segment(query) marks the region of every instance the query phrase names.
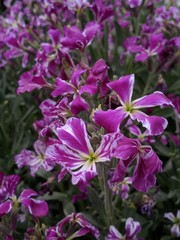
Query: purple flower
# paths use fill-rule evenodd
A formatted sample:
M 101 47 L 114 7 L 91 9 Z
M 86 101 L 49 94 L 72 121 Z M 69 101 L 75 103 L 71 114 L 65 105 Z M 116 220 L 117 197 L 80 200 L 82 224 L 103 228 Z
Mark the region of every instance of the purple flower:
M 61 44 L 64 46 L 69 48 L 70 49 L 78 49 L 82 51 L 84 51 L 87 46 L 90 45 L 96 34 L 99 29 L 99 24 L 95 21 L 91 22 L 88 22 L 83 32 L 81 34 L 81 31 L 75 26 L 69 27 L 65 27 L 64 31 L 65 37 L 61 39 Z
M 5 176 L 4 173 L 0 172 L 0 203 L 7 199 L 8 197 L 13 195 L 15 192 L 17 186 L 20 180 L 20 177 L 19 176 L 14 174 L 12 175 Z
M 113 9 L 111 5 L 110 7 L 108 3 L 108 6 L 106 6 L 103 0 L 97 0 L 93 3 L 92 7 L 92 11 L 93 11 L 98 22 L 98 23 L 102 23 L 103 22 L 114 15 Z
M 47 99 L 42 102 L 39 107 L 40 107 L 41 110 L 44 117 L 52 119 L 53 118 L 59 119 L 60 118 L 65 118 L 69 116 L 71 116 L 71 110 L 69 106 L 68 105 L 68 99 L 64 97 L 62 100 L 56 103 L 56 102 L 50 99 Z
M 120 195 L 122 199 L 127 199 L 129 196 L 129 184 L 132 184 L 132 178 L 130 177 L 125 177 L 123 181 L 121 182 L 117 181 L 117 182 L 112 179 L 114 178 L 111 178 L 108 182 L 109 186 L 111 189 L 113 193 L 120 194 Z
M 127 4 L 128 4 L 130 8 L 135 8 L 141 5 L 142 4 L 142 0 L 127 0 Z
M 143 96 L 145 97 L 137 99 L 133 101 L 131 100 L 133 91 L 134 81 L 134 76 L 133 74 L 127 75 L 120 78 L 120 79 L 107 84 L 109 88 L 117 93 L 119 97 L 120 102 L 122 106 L 118 107 L 113 110 L 111 109 L 107 111 L 99 110 L 95 111 L 94 116 L 94 121 L 98 124 L 103 127 L 109 132 L 115 132 L 119 130 L 119 127 L 124 119 L 129 116 L 132 120 L 136 120 L 142 123 L 143 127 L 147 129 L 145 134 L 152 135 L 158 135 L 162 133 L 167 126 L 167 121 L 165 118 L 158 116 L 149 116 L 138 109 L 144 108 L 148 108 L 156 106 L 164 107 L 165 106 L 173 106 L 170 100 L 161 92 L 157 91 L 152 94 Z
M 172 222 L 174 223 L 174 224 L 171 229 L 172 236 L 173 235 L 177 236 L 175 237 L 180 237 L 180 210 L 178 210 L 177 213 L 176 218 L 175 215 L 173 213 L 169 212 L 170 213 L 166 213 L 165 212 L 164 217 L 168 219 Z
M 72 176 L 72 180 L 73 184 L 77 184 L 79 180 L 84 181 L 89 180 L 97 174 L 96 167 L 96 163 L 101 162 L 110 161 L 111 147 L 113 142 L 116 137 L 116 134 L 107 134 L 103 136 L 100 145 L 98 149 L 94 151 L 93 147 L 91 146 L 88 134 L 86 128 L 85 123 L 81 119 L 75 118 L 69 118 L 66 123 L 63 127 L 57 129 L 58 136 L 62 144 L 55 144 L 47 148 L 46 155 L 47 159 L 50 159 L 68 170 Z
M 133 53 L 137 53 L 135 59 L 135 61 L 139 61 L 143 62 L 147 60 L 149 57 L 154 56 L 160 53 L 162 50 L 164 46 L 166 41 L 163 39 L 163 35 L 161 34 L 157 34 L 152 33 L 149 37 L 146 44 L 139 45 L 135 44 L 131 46 L 128 47 L 129 51 Z M 131 38 L 134 39 L 135 39 L 135 37 Z M 127 46 L 127 41 L 126 44 Z
M 30 198 L 38 195 L 34 190 L 30 189 L 27 189 L 23 190 L 18 199 L 15 195 L 10 196 L 9 199 L 4 202 L 0 204 L 0 216 L 2 216 L 8 213 L 14 208 L 18 208 L 19 206 L 19 204 L 21 204 L 27 208 L 31 214 L 35 217 L 42 217 L 47 215 L 48 213 L 48 207 L 47 203 L 43 200 L 36 200 L 32 198 Z
M 94 91 L 94 87 L 92 84 L 92 87 L 86 87 L 86 85 L 82 86 L 81 85 L 80 78 L 82 75 L 86 70 L 79 67 L 78 67 L 72 74 L 70 82 L 60 79 L 62 78 L 57 78 L 56 81 L 56 87 L 54 91 L 53 91 L 51 95 L 54 97 L 65 95 L 67 95 L 69 94 L 73 96 L 73 99 L 71 103 L 70 102 L 71 112 L 75 115 L 84 110 L 88 110 L 89 109 L 89 105 L 88 104 L 81 96 L 81 94 L 85 92 L 92 93 L 93 89 Z
M 156 181 L 155 173 L 161 172 L 162 168 L 162 163 L 156 154 L 150 146 L 144 146 L 140 144 L 138 140 L 130 139 L 125 137 L 121 137 L 120 139 L 116 141 L 115 146 L 116 144 L 116 148 L 112 155 L 120 160 L 119 161 L 119 162 L 112 177 L 111 182 L 122 182 L 125 176 L 127 169 L 132 163 L 135 159 L 137 159 L 137 163 L 133 173 L 132 180 L 132 186 L 133 186 L 139 191 L 145 192 L 155 185 Z
M 20 76 L 20 80 L 18 81 L 19 87 L 18 85 L 17 92 L 18 94 L 26 92 L 26 91 L 29 92 L 33 91 L 35 89 L 41 89 L 43 87 L 48 86 L 48 84 L 45 80 L 41 75 L 33 76 L 33 73 L 30 71 L 24 73 Z
M 90 2 L 89 4 L 88 0 L 67 0 L 67 2 L 65 4 L 68 8 L 70 11 L 74 11 L 75 13 L 75 11 L 79 12 L 86 8 L 86 7 L 90 6 Z
M 113 226 L 110 226 L 109 233 L 107 237 L 106 236 L 106 240 L 121 240 L 125 239 L 130 240 L 138 240 L 138 239 L 140 240 L 141 239 L 137 237 L 137 234 L 141 231 L 141 227 L 139 222 L 134 221 L 132 218 L 129 218 L 126 220 L 125 227 L 126 232 L 124 236 Z
M 67 216 L 62 220 L 54 227 L 49 228 L 46 232 L 46 240 L 59 240 L 72 239 L 86 235 L 90 233 L 91 234 L 97 239 L 99 239 L 99 232 L 97 228 L 96 228 L 88 222 L 88 220 L 80 213 L 73 213 Z M 64 232 L 64 226 L 66 225 L 69 224 L 69 230 L 71 227 L 71 232 L 67 233 Z
M 34 146 L 35 152 L 28 150 L 22 150 L 21 153 L 15 156 L 15 161 L 19 169 L 25 166 L 29 166 L 30 167 L 30 171 L 32 176 L 35 176 L 35 174 L 39 169 L 43 168 L 47 171 L 48 171 L 52 170 L 54 166 L 53 165 L 51 161 L 51 163 L 45 158 L 45 154 L 47 147 L 47 145 L 41 141 L 39 140 L 37 140 L 34 144 Z

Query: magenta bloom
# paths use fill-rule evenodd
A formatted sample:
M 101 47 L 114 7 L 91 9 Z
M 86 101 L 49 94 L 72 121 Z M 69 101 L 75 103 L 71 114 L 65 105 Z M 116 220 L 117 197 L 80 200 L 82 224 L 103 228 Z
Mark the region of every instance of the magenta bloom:
M 81 85 L 80 78 L 81 76 L 86 70 L 79 67 L 72 73 L 71 80 L 68 82 L 59 78 L 56 79 L 56 87 L 54 91 L 53 91 L 51 95 L 54 97 L 65 95 L 65 96 L 68 95 L 68 94 L 73 96 L 73 99 L 71 103 L 70 102 L 71 112 L 75 115 L 84 110 L 88 110 L 89 109 L 89 105 L 88 104 L 81 96 L 81 94 L 85 92 L 92 93 L 93 90 L 94 92 L 94 88 L 93 84 L 92 87 L 86 87 L 86 85 L 82 86 Z
M 130 8 L 135 8 L 141 5 L 142 1 L 143 0 L 127 0 L 127 4 L 128 4 Z
M 174 224 L 171 229 L 171 231 L 172 235 L 173 235 L 179 238 L 180 236 L 180 210 L 178 210 L 177 213 L 176 217 L 173 213 L 170 213 L 172 212 L 166 213 L 165 212 L 164 217 L 168 219 L 172 222 L 174 223 Z
M 34 76 L 32 72 L 30 71 L 26 72 L 25 72 L 20 76 L 20 80 L 18 81 L 18 85 L 19 85 L 17 89 L 17 93 L 20 94 L 26 92 L 26 91 L 29 92 L 33 91 L 35 89 L 41 89 L 43 87 L 48 86 L 48 84 L 45 80 L 41 75 Z
M 64 32 L 66 37 L 62 38 L 61 43 L 64 47 L 68 47 L 70 49 L 76 49 L 76 48 L 82 51 L 86 48 L 86 46 L 90 45 L 96 34 L 99 29 L 99 24 L 95 21 L 91 22 L 89 22 L 85 27 L 84 31 L 81 34 L 81 31 L 75 26 L 69 27 L 65 27 Z
M 30 198 L 38 195 L 34 190 L 30 189 L 24 189 L 17 200 L 17 196 L 13 195 L 6 201 L 0 204 L 0 216 L 2 216 L 10 212 L 13 208 L 13 207 L 17 207 L 16 208 L 21 204 L 27 208 L 31 214 L 35 217 L 42 217 L 47 215 L 48 213 L 48 207 L 47 203 L 43 200 L 36 200 L 32 198 Z
M 98 149 L 94 151 L 93 147 L 91 146 L 88 134 L 86 128 L 85 123 L 81 119 L 75 118 L 69 118 L 66 123 L 63 127 L 57 129 L 58 136 L 62 144 L 55 144 L 49 147 L 46 152 L 46 157 L 66 168 L 69 171 L 73 178 L 72 179 L 74 185 L 81 179 L 89 179 L 97 175 L 96 167 L 96 163 L 101 162 L 110 161 L 111 147 L 116 135 L 114 134 L 107 134 L 102 137 L 102 141 Z
M 12 175 L 5 176 L 4 173 L 0 172 L 0 203 L 7 199 L 7 198 L 11 196 L 15 193 L 16 189 L 17 186 L 20 180 L 20 177 L 19 176 L 14 174 Z
M 131 218 L 129 218 L 126 220 L 125 227 L 126 232 L 124 236 L 113 226 L 110 226 L 109 233 L 107 237 L 106 236 L 106 240 L 125 240 L 123 239 L 132 240 L 138 240 L 138 239 L 140 240 L 141 239 L 137 237 L 137 234 L 141 231 L 141 227 L 139 222 L 135 221 Z
M 125 176 L 127 170 L 134 160 L 137 159 L 137 163 L 133 173 L 132 180 L 132 185 L 139 191 L 145 192 L 155 185 L 156 181 L 155 173 L 161 172 L 162 168 L 162 163 L 156 154 L 150 146 L 144 145 L 144 146 L 140 144 L 138 140 L 126 138 L 127 137 L 123 137 L 116 141 L 117 146 L 115 152 L 114 150 L 113 156 L 114 156 L 120 160 L 115 171 L 113 176 L 111 180 L 112 184 L 114 182 L 122 182 Z
M 35 176 L 35 173 L 42 168 L 43 168 L 47 171 L 48 171 L 52 170 L 54 166 L 50 162 L 49 163 L 45 157 L 45 152 L 47 148 L 47 146 L 46 144 L 39 140 L 37 140 L 34 144 L 34 146 L 35 152 L 28 150 L 22 150 L 21 153 L 15 156 L 15 161 L 19 169 L 25 166 L 29 166 L 30 167 L 30 171 L 32 176 Z
M 142 123 L 143 127 L 147 128 L 146 133 L 149 135 L 158 135 L 162 133 L 167 126 L 167 121 L 165 118 L 158 116 L 149 116 L 138 109 L 144 108 L 148 108 L 156 106 L 164 107 L 165 106 L 173 106 L 170 100 L 161 92 L 157 91 L 152 94 L 146 95 L 144 97 L 137 99 L 133 101 L 131 100 L 133 91 L 134 81 L 134 74 L 123 76 L 120 79 L 107 84 L 110 89 L 114 91 L 118 94 L 121 106 L 116 108 L 117 109 L 111 110 L 106 111 L 98 110 L 94 113 L 94 121 L 98 124 L 103 127 L 109 132 L 115 132 L 119 130 L 119 127 L 124 119 L 129 116 L 132 120 L 136 120 Z
M 144 47 L 142 43 L 142 45 L 138 45 L 130 46 L 131 52 L 137 53 L 135 57 L 135 61 L 139 61 L 143 62 L 147 60 L 149 57 L 154 56 L 160 53 L 162 50 L 164 46 L 166 41 L 163 39 L 163 35 L 161 34 L 154 34 L 154 33 L 149 36 L 148 42 Z
M 89 223 L 87 219 L 80 213 L 73 213 L 67 216 L 62 220 L 54 227 L 49 228 L 46 232 L 46 240 L 60 240 L 73 239 L 86 235 L 90 233 L 91 234 L 97 239 L 99 239 L 99 230 Z M 64 232 L 64 228 L 66 225 L 70 225 L 68 226 L 71 227 L 71 231 L 69 234 L 68 232 L 66 233 Z

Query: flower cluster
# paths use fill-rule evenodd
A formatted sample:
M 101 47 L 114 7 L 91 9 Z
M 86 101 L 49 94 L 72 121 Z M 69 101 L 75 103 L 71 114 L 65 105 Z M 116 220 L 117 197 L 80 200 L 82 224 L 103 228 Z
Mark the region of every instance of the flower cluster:
M 115 239 L 126 239 L 130 240 L 141 239 L 137 235 L 141 229 L 140 223 L 126 215 L 125 234 L 121 234 L 115 227 L 120 224 L 115 222 L 117 217 L 114 209 L 118 201 L 123 204 L 127 202 L 132 192 L 147 192 L 152 189 L 156 189 L 157 174 L 162 172 L 163 163 L 154 143 L 168 145 L 174 137 L 165 133 L 168 123 L 164 108 L 176 113 L 176 125 L 179 125 L 179 96 L 167 94 L 165 81 L 161 75 L 172 70 L 179 60 L 180 38 L 178 34 L 180 19 L 179 9 L 175 6 L 159 6 L 155 0 L 151 1 L 131 0 L 125 1 L 79 0 L 74 1 L 42 0 L 35 1 L 31 0 L 14 1 L 4 0 L 6 10 L 0 18 L 0 67 L 4 69 L 9 66 L 22 68 L 16 91 L 18 95 L 27 92 L 36 95 L 36 100 L 43 117 L 33 123 L 37 139 L 33 144 L 33 149 L 22 149 L 14 158 L 19 173 L 30 174 L 33 180 L 39 182 L 39 178 L 45 179 L 41 186 L 47 186 L 41 197 L 37 198 L 40 193 L 26 187 L 20 193 L 19 198 L 15 194 L 17 185 L 20 181 L 19 176 L 14 174 L 7 176 L 0 174 L 0 216 L 4 218 L 15 213 L 18 222 L 22 212 L 27 215 L 27 210 L 35 218 L 36 226 L 28 229 L 25 234 L 26 239 L 40 239 L 44 237 L 48 240 L 53 239 L 61 240 L 78 238 L 89 234 L 98 240 L 101 235 L 108 240 Z M 86 201 L 90 201 L 95 207 L 94 216 L 98 216 L 96 222 L 87 214 L 76 213 L 74 207 L 63 210 L 64 217 L 61 213 L 55 219 L 58 223 L 46 221 L 47 226 L 40 226 L 38 218 L 48 215 L 48 202 L 53 215 L 56 211 L 50 201 L 57 200 L 64 206 L 66 202 L 63 196 L 66 186 L 72 183 L 71 190 L 67 194 L 73 195 L 78 212 L 90 211 L 90 207 L 85 207 Z M 146 20 L 141 21 L 143 7 L 148 15 Z M 3 238 L 13 237 L 14 226 L 10 234 L 4 233 Z M 175 138 L 179 141 L 179 131 L 177 126 Z M 84 202 L 80 211 L 78 204 L 83 198 Z M 53 191 L 61 196 L 63 201 L 53 195 Z M 92 195 L 97 197 L 102 204 L 98 204 Z M 11 217 L 12 222 L 16 226 L 16 221 Z

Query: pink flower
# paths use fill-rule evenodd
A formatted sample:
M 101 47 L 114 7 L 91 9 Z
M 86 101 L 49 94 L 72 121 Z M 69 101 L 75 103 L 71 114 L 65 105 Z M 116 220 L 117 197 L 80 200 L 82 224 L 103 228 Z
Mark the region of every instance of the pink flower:
M 91 234 L 97 239 L 99 239 L 99 230 L 89 223 L 87 219 L 80 213 L 73 213 L 67 216 L 63 219 L 54 227 L 47 229 L 46 234 L 46 240 L 59 240 L 72 239 L 80 237 L 86 235 L 90 233 Z M 64 232 L 65 226 L 68 225 L 71 227 L 71 232 L 69 233 Z
M 137 163 L 133 173 L 132 180 L 132 186 L 133 186 L 139 191 L 145 192 L 155 185 L 156 181 L 155 173 L 161 172 L 162 168 L 162 163 L 156 154 L 150 146 L 144 145 L 144 146 L 140 144 L 138 140 L 126 138 L 127 137 L 121 137 L 120 139 L 116 141 L 115 146 L 116 144 L 116 148 L 114 147 L 115 150 L 112 155 L 120 160 L 114 172 L 111 182 L 122 182 L 124 179 L 127 170 L 134 160 L 137 159 Z
M 64 47 L 68 47 L 70 49 L 78 49 L 82 51 L 91 43 L 94 38 L 96 34 L 99 29 L 99 24 L 95 21 L 91 22 L 88 22 L 83 32 L 81 34 L 81 31 L 75 26 L 69 27 L 65 27 L 64 32 L 66 37 L 62 38 L 61 43 Z
M 43 168 L 47 171 L 49 171 L 53 169 L 53 164 L 47 161 L 46 157 L 45 159 L 45 154 L 47 147 L 47 145 L 41 141 L 39 140 L 37 140 L 34 144 L 34 146 L 35 152 L 28 150 L 22 150 L 21 153 L 15 156 L 15 161 L 18 167 L 18 168 L 22 168 L 24 166 L 28 166 L 30 167 L 30 171 L 32 176 L 35 176 L 35 173 L 42 168 Z
M 142 4 L 142 0 L 127 0 L 127 4 L 128 4 L 130 8 L 135 8 L 141 5 Z
M 96 163 L 101 162 L 110 161 L 111 146 L 117 134 L 107 134 L 103 136 L 99 148 L 95 151 L 91 145 L 85 124 L 81 119 L 75 118 L 69 118 L 66 123 L 63 127 L 57 129 L 58 136 L 62 144 L 55 144 L 47 148 L 46 155 L 47 159 L 50 159 L 68 170 L 72 176 L 72 180 L 73 184 L 77 184 L 80 180 L 84 181 L 89 180 L 97 174 Z
M 166 213 L 165 212 L 164 217 L 168 219 L 172 222 L 174 223 L 174 224 L 171 229 L 171 233 L 177 237 L 180 237 L 180 210 L 178 210 L 177 213 L 176 218 L 175 215 L 173 213 L 169 212 L 170 213 Z
M 13 195 L 15 193 L 16 189 L 17 186 L 20 180 L 20 177 L 19 176 L 14 174 L 12 175 L 5 176 L 3 172 L 0 172 L 0 203 L 7 199 L 8 197 Z
M 143 127 L 147 129 L 145 134 L 152 135 L 158 135 L 162 133 L 167 126 L 167 121 L 165 118 L 158 116 L 149 116 L 138 109 L 144 108 L 148 108 L 156 106 L 164 107 L 165 106 L 173 106 L 170 100 L 161 92 L 157 91 L 152 94 L 146 95 L 144 97 L 137 99 L 133 101 L 131 100 L 133 91 L 134 81 L 134 75 L 133 74 L 129 75 L 123 76 L 120 79 L 107 84 L 110 89 L 114 91 L 118 94 L 121 106 L 113 110 L 111 109 L 107 111 L 99 110 L 95 111 L 94 116 L 94 121 L 98 124 L 103 127 L 109 132 L 115 132 L 119 130 L 119 127 L 124 119 L 129 116 L 132 120 L 136 120 L 142 123 Z
M 35 89 L 41 89 L 43 87 L 48 86 L 48 84 L 45 80 L 41 75 L 35 75 L 34 77 L 33 72 L 29 71 L 28 72 L 24 72 L 20 77 L 20 81 L 19 79 L 18 84 L 19 85 L 17 89 L 17 93 L 20 94 L 26 92 L 26 91 L 29 92 L 33 91 Z
M 135 221 L 131 218 L 128 218 L 126 221 L 125 225 L 125 229 L 126 231 L 125 235 L 122 235 L 114 226 L 110 226 L 109 231 L 109 233 L 107 237 L 106 236 L 106 240 L 121 240 L 125 239 L 130 240 L 138 240 L 138 239 L 140 240 L 141 239 L 137 237 L 137 234 L 141 231 L 141 227 L 139 222 Z
M 10 196 L 9 199 L 4 202 L 0 204 L 0 216 L 2 216 L 8 213 L 15 207 L 19 206 L 19 204 L 21 204 L 27 208 L 31 214 L 35 217 L 42 217 L 47 215 L 48 213 L 48 207 L 47 203 L 43 200 L 36 200 L 32 198 L 30 198 L 38 195 L 34 190 L 30 189 L 26 189 L 24 190 L 23 190 L 18 199 L 15 195 Z

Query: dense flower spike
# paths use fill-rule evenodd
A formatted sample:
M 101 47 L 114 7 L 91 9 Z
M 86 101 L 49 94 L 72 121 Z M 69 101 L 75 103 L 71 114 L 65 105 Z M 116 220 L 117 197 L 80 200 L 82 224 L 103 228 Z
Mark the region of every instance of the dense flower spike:
M 114 132 L 118 131 L 120 125 L 125 118 L 129 116 L 132 120 L 136 120 L 142 123 L 143 127 L 147 128 L 147 133 L 150 135 L 158 135 L 162 133 L 167 126 L 167 121 L 165 118 L 157 116 L 149 116 L 138 109 L 144 108 L 148 108 L 158 106 L 162 107 L 167 106 L 173 106 L 170 100 L 166 97 L 165 97 L 163 93 L 157 91 L 152 94 L 143 97 L 133 101 L 131 100 L 133 91 L 134 83 L 134 74 L 131 75 L 124 76 L 117 80 L 112 82 L 108 84 L 109 88 L 117 93 L 119 97 L 119 100 L 122 106 L 119 107 L 114 110 L 110 110 L 106 111 L 98 110 L 94 113 L 94 121 L 98 124 L 103 127 L 109 132 Z

